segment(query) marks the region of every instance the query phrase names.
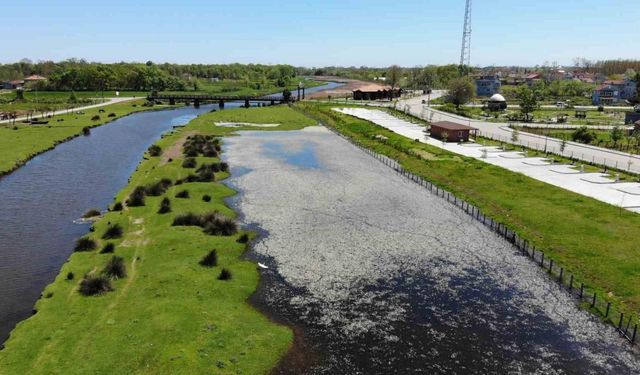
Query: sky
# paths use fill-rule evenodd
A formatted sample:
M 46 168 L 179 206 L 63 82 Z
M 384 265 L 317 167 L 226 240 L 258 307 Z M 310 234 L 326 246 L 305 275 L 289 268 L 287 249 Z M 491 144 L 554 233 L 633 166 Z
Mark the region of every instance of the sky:
M 76 1 L 42 0 L 5 0 L 1 8 L 4 16 L 0 22 L 0 63 L 6 63 L 28 58 L 34 61 L 76 58 L 102 62 L 145 61 L 181 63 L 282 63 L 308 67 L 331 66 L 417 66 L 459 63 L 465 0 L 319 0 L 314 1 L 260 0 L 225 1 L 183 0 Z M 475 66 L 506 65 L 532 66 L 556 62 L 560 65 L 569 65 L 576 56 L 594 59 L 640 58 L 640 0 L 474 0 L 472 10 L 471 64 Z

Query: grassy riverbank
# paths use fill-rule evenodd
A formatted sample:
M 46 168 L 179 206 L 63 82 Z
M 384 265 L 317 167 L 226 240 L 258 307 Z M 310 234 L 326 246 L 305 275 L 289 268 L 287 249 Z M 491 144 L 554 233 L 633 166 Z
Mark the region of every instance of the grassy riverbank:
M 479 207 L 489 216 L 506 224 L 547 254 L 552 259 L 578 278 L 598 290 L 600 296 L 605 296 L 624 312 L 636 312 L 640 307 L 640 256 L 637 250 L 637 238 L 640 234 L 640 215 L 565 190 L 477 160 L 457 155 L 429 145 L 418 143 L 369 122 L 331 111 L 332 106 L 308 104 L 303 104 L 298 108 L 349 137 L 355 138 L 375 151 L 399 160 L 407 170 L 424 177 Z M 385 142 L 374 139 L 374 135 L 383 135 L 389 139 Z
M 17 326 L 0 355 L 0 374 L 97 373 L 194 374 L 209 373 L 232 374 L 258 374 L 268 372 L 288 349 L 292 341 L 292 331 L 270 321 L 247 304 L 246 300 L 256 289 L 259 279 L 255 264 L 241 259 L 247 245 L 241 242 L 242 232 L 226 235 L 208 235 L 199 226 L 172 226 L 176 217 L 190 213 L 200 215 L 217 211 L 227 218 L 235 218 L 236 214 L 222 200 L 235 192 L 219 182 L 229 175 L 225 171 L 215 172 L 215 182 L 187 182 L 188 175 L 197 173 L 197 168 L 184 168 L 183 143 L 195 135 L 218 137 L 230 134 L 238 129 L 213 126 L 216 121 L 233 122 L 280 123 L 274 130 L 297 129 L 316 123 L 285 106 L 227 110 L 202 115 L 184 127 L 172 132 L 157 143 L 164 152 L 158 157 L 147 156 L 130 179 L 130 183 L 114 199 L 124 203 L 138 186 L 149 187 L 167 178 L 173 183 L 157 196 L 146 196 L 144 206 L 109 212 L 95 224 L 95 231 L 87 236 L 98 244 L 95 250 L 73 253 L 54 282 L 46 288 L 36 306 L 38 313 Z M 85 274 L 99 275 L 113 255 L 124 258 L 127 276 L 110 281 L 114 290 L 98 296 L 86 297 L 79 294 L 79 284 Z M 109 227 L 117 224 L 123 229 L 122 237 L 106 240 L 102 238 Z M 220 158 L 199 154 L 195 159 L 197 166 L 219 164 Z M 206 267 L 198 263 L 214 248 L 217 255 L 217 266 Z M 157 213 L 164 198 L 170 199 L 171 212 L 163 214 Z M 101 254 L 101 250 L 108 242 L 115 245 L 114 253 Z M 224 268 L 230 272 L 231 280 L 218 280 Z M 185 189 L 189 198 L 176 198 Z
M 144 101 L 133 101 L 84 110 L 81 115 L 74 112 L 70 114 L 60 114 L 48 119 L 49 123 L 45 125 L 32 125 L 19 122 L 14 124 L 6 123 L 0 124 L 0 176 L 7 174 L 35 156 L 54 147 L 58 144 L 66 141 L 83 133 L 83 128 L 99 126 L 132 113 L 151 109 L 140 105 Z M 92 119 L 97 115 L 100 119 Z

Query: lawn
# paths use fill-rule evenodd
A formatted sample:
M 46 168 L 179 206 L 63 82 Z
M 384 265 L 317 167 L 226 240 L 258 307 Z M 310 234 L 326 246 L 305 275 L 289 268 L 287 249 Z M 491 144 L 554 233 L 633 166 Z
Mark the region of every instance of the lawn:
M 45 125 L 32 125 L 16 122 L 16 125 L 6 123 L 0 124 L 0 177 L 20 166 L 36 155 L 54 147 L 58 144 L 81 134 L 84 127 L 92 127 L 100 125 L 137 111 L 147 110 L 150 108 L 141 106 L 142 101 L 115 104 L 86 110 L 83 114 L 69 113 L 59 114 L 49 119 L 49 123 Z M 100 120 L 91 120 L 96 115 L 100 116 Z M 115 117 L 108 117 L 110 113 L 115 113 Z
M 293 337 L 291 330 L 273 323 L 245 302 L 256 289 L 260 276 L 254 263 L 241 259 L 247 245 L 238 242 L 243 232 L 227 236 L 205 234 L 201 228 L 192 226 L 171 226 L 175 217 L 189 212 L 200 214 L 218 211 L 230 219 L 237 216 L 222 200 L 236 193 L 219 182 L 229 175 L 225 172 L 217 172 L 214 182 L 187 182 L 169 187 L 162 196 L 146 197 L 145 207 L 126 207 L 122 212 L 110 211 L 95 224 L 95 231 L 88 236 L 98 242 L 99 249 L 108 242 L 115 244 L 115 255 L 125 258 L 127 277 L 112 281 L 114 291 L 91 297 L 82 296 L 78 290 L 79 281 L 87 273 L 99 274 L 113 254 L 100 254 L 99 250 L 73 253 L 53 283 L 46 288 L 36 306 L 38 313 L 17 326 L 0 355 L 0 374 L 90 373 L 115 374 L 259 374 L 268 372 L 291 345 Z M 274 130 L 301 128 L 316 123 L 285 106 L 250 109 L 235 109 L 206 114 L 162 138 L 157 145 L 173 156 L 146 157 L 132 177 L 129 184 L 114 199 L 123 203 L 137 186 L 148 186 L 166 177 L 175 183 L 196 170 L 182 167 L 184 157 L 175 146 L 194 134 L 217 136 L 227 135 L 238 129 L 215 127 L 213 121 L 279 122 L 283 126 Z M 106 241 L 101 238 L 110 224 L 120 224 L 125 232 L 122 238 Z M 199 261 L 212 249 L 217 249 L 218 265 L 210 268 L 199 265 Z M 171 200 L 171 213 L 156 213 L 164 197 Z M 220 162 L 218 158 L 198 155 L 197 165 Z M 223 267 L 233 275 L 229 281 L 218 280 Z M 188 189 L 189 198 L 175 198 L 176 193 Z M 209 202 L 203 201 L 204 194 L 212 197 Z M 69 272 L 75 274 L 73 280 L 66 279 Z
M 433 182 L 482 209 L 487 215 L 504 223 L 541 250 L 569 273 L 575 274 L 576 278 L 597 290 L 599 295 L 613 302 L 615 307 L 628 313 L 634 313 L 640 309 L 640 256 L 636 240 L 640 235 L 640 215 L 619 208 L 527 177 L 523 175 L 470 158 L 459 156 L 435 147 L 415 142 L 369 122 L 331 111 L 331 106 L 304 103 L 297 106 L 318 120 L 361 142 L 371 149 L 399 160 L 404 168 Z M 388 136 L 388 141 L 375 140 L 375 135 Z M 421 154 L 431 155 L 425 159 Z

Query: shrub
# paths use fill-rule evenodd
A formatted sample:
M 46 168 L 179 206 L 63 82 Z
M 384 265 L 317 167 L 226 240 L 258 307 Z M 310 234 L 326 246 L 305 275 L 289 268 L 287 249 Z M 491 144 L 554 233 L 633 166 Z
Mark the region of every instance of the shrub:
M 227 172 L 229 170 L 229 166 L 228 163 L 224 162 L 220 162 L 222 163 L 219 163 L 220 170 L 224 172 Z
M 126 202 L 128 206 L 133 207 L 145 206 L 145 200 L 146 190 L 143 186 L 139 186 L 134 189 L 134 190 Z
M 161 202 L 160 209 L 159 207 L 158 213 L 161 214 L 165 214 L 171 212 L 171 203 L 169 199 L 165 197 Z
M 53 292 L 48 292 L 47 294 L 46 292 L 45 298 L 52 298 L 54 294 Z
M 194 168 L 197 166 L 197 162 L 195 158 L 191 157 L 187 157 L 183 162 L 182 167 L 187 168 Z
M 146 195 L 151 196 L 160 196 L 165 193 L 168 188 L 173 184 L 172 181 L 166 178 L 163 178 L 163 179 L 145 188 L 145 191 Z
M 80 252 L 89 251 L 93 250 L 97 248 L 97 244 L 94 240 L 89 238 L 84 237 L 77 240 L 74 250 L 76 252 Z
M 205 202 L 210 202 L 211 200 L 211 196 L 205 194 L 204 196 L 203 194 L 202 200 Z
M 226 281 L 231 279 L 232 278 L 232 274 L 231 273 L 228 269 L 224 268 L 223 268 L 220 273 L 218 277 L 218 280 L 221 280 Z
M 162 153 L 162 149 L 160 146 L 156 145 L 153 145 L 149 147 L 148 151 L 150 156 L 155 157 L 157 157 L 161 155 Z
M 82 131 L 83 135 L 87 136 L 90 135 L 91 132 L 90 127 L 86 126 L 88 127 L 83 127 Z
M 113 211 L 122 211 L 123 207 L 123 206 L 121 202 L 117 202 L 113 205 L 112 210 Z
M 201 220 L 202 222 L 202 227 L 204 228 L 204 232 L 210 235 L 216 235 L 229 236 L 235 234 L 238 230 L 237 225 L 233 220 L 222 215 L 216 212 L 212 214 L 208 214 L 203 216 Z
M 91 119 L 92 121 L 96 121 L 100 120 L 100 116 L 98 115 L 94 115 Z
M 116 246 L 112 243 L 108 243 L 101 249 L 100 253 L 103 254 L 114 253 L 115 247 Z
M 172 224 L 174 226 L 200 226 L 201 224 L 201 217 L 192 213 L 186 213 L 188 214 L 180 215 L 174 218 L 174 220 Z
M 238 243 L 242 243 L 244 244 L 249 242 L 249 235 L 247 233 L 243 233 L 237 240 Z
M 177 198 L 189 198 L 189 191 L 187 190 L 183 190 L 179 192 L 174 196 Z
M 216 151 L 214 147 L 205 147 L 203 150 L 203 155 L 207 157 L 216 157 L 218 156 L 218 152 Z
M 108 116 L 109 118 L 116 117 L 116 114 L 112 112 L 113 113 L 109 113 Z
M 205 267 L 213 267 L 217 266 L 217 253 L 215 249 L 213 249 L 199 261 L 199 264 Z
M 107 263 L 103 271 L 103 274 L 109 277 L 117 279 L 126 277 L 126 268 L 123 257 L 113 256 Z
M 96 217 L 101 215 L 101 213 L 99 210 L 95 209 L 90 209 L 81 216 L 84 218 L 89 218 Z
M 108 227 L 108 228 L 105 232 L 102 237 L 102 239 L 114 239 L 121 238 L 123 233 L 123 231 L 122 227 L 118 224 L 114 224 L 114 225 Z
M 83 279 L 80 284 L 79 292 L 85 296 L 94 296 L 102 294 L 113 290 L 110 279 L 108 277 L 100 275 L 85 275 Z
M 68 272 L 66 276 L 66 280 L 73 280 L 75 276 L 73 272 Z

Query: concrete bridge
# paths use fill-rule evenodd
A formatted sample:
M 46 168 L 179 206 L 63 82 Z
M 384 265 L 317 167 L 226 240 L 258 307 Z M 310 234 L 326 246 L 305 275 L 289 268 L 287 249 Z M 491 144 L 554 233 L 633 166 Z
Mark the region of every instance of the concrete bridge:
M 244 101 L 244 106 L 249 107 L 251 102 L 261 102 L 268 103 L 271 105 L 278 103 L 283 103 L 286 101 L 282 97 L 277 98 L 270 96 L 235 96 L 213 95 L 200 95 L 178 94 L 174 95 L 170 94 L 151 94 L 146 98 L 151 101 L 168 101 L 170 105 L 174 105 L 178 102 L 193 103 L 194 107 L 198 108 L 201 103 L 218 103 L 220 108 L 224 108 L 224 102 L 240 102 Z

